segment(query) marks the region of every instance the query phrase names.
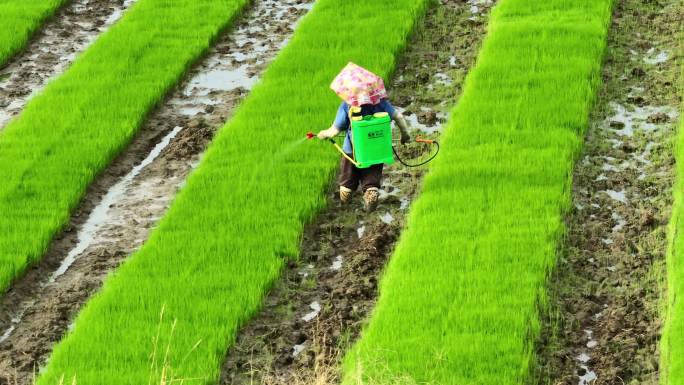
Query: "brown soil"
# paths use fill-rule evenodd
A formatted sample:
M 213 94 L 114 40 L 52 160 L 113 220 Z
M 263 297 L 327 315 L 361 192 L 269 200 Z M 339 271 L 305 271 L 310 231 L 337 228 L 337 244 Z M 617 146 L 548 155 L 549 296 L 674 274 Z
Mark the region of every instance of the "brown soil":
M 551 314 L 557 315 L 548 320 L 540 346 L 539 382 L 557 384 L 657 384 L 660 329 L 664 291 L 664 265 L 666 246 L 666 228 L 669 221 L 674 170 L 673 143 L 681 100 L 677 92 L 680 53 L 678 41 L 683 12 L 681 1 L 673 0 L 645 1 L 639 0 L 618 0 L 616 4 L 603 75 L 603 85 L 586 140 L 584 154 L 577 164 L 574 174 L 573 194 L 574 209 L 567 219 L 568 233 L 565 250 L 551 284 Z
M 292 33 L 296 23 L 307 11 L 310 0 L 259 0 L 246 11 L 240 24 L 220 38 L 210 53 L 190 72 L 186 81 L 152 114 L 128 148 L 103 172 L 91 186 L 63 232 L 57 236 L 41 262 L 29 270 L 0 300 L 0 336 L 12 325 L 16 327 L 5 341 L 0 342 L 0 384 L 29 384 L 57 341 L 64 335 L 74 317 L 90 296 L 100 288 L 105 277 L 142 244 L 157 221 L 164 213 L 187 176 L 199 161 L 199 157 L 217 130 L 225 123 L 256 78 L 244 78 L 234 85 L 226 74 L 245 65 L 251 76 L 258 75 L 280 50 L 280 46 Z M 177 127 L 183 127 L 155 160 L 141 171 L 125 188 L 124 194 L 110 207 L 106 217 L 88 245 L 66 272 L 53 283 L 49 283 L 49 278 L 58 268 L 65 257 L 77 244 L 84 225 L 105 194 L 148 155 L 161 139 Z M 214 83 L 205 80 L 209 74 L 219 79 Z M 257 52 L 251 49 L 257 43 L 264 47 Z M 20 322 L 13 322 L 11 318 L 21 318 Z M 258 30 L 247 27 L 264 26 Z
M 41 90 L 49 80 L 63 71 L 69 66 L 78 53 L 82 51 L 119 18 L 132 2 L 121 0 L 75 0 L 62 8 L 39 30 L 21 54 L 17 56 L 0 69 L 0 129 L 13 117 L 21 111 L 32 94 Z
M 403 228 L 408 206 L 418 193 L 425 169 L 411 169 L 395 164 L 386 168 L 380 203 L 375 213 L 364 213 L 360 194 L 355 195 L 353 203 L 347 206 L 341 205 L 337 196 L 337 184 L 332 184 L 328 192 L 328 208 L 305 228 L 299 260 L 290 262 L 279 281 L 265 299 L 262 310 L 241 330 L 224 363 L 221 384 L 323 384 L 339 382 L 338 364 L 342 354 L 358 338 L 365 321 L 375 305 L 378 278 Z M 390 88 L 390 99 L 399 106 L 403 106 L 408 116 L 417 114 L 417 124 L 428 132 L 437 131 L 430 137 L 437 137 L 444 115 L 457 101 L 465 74 L 474 63 L 485 29 L 488 12 L 493 2 L 481 1 L 476 15 L 466 1 L 443 0 L 431 8 L 411 40 L 400 62 Z M 428 156 L 429 150 L 417 144 L 399 148 L 402 155 L 413 163 Z M 422 132 L 414 130 L 414 135 Z

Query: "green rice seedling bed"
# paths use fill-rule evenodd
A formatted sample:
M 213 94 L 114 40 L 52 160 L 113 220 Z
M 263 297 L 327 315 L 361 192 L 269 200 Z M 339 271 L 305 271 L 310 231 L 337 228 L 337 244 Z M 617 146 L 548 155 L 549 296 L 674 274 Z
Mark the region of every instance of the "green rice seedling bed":
M 68 220 L 72 211 L 78 204 L 89 184 L 132 139 L 148 113 L 182 77 L 189 66 L 201 56 L 221 30 L 225 28 L 246 4 L 248 0 L 216 0 L 199 2 L 191 0 L 142 0 L 77 59 L 71 68 L 30 102 L 20 116 L 9 124 L 0 134 L 0 234 L 0 294 L 6 290 L 14 278 L 22 274 L 28 266 L 40 259 L 54 236 Z
M 600 80 L 600 72 L 611 16 L 612 0 L 554 0 L 501 0 L 492 13 L 487 37 L 474 70 L 469 74 L 462 98 L 453 111 L 450 124 L 443 137 L 443 149 L 424 182 L 421 195 L 411 209 L 407 226 L 381 281 L 379 302 L 361 339 L 344 359 L 344 384 L 523 384 L 534 366 L 534 346 L 540 330 L 539 310 L 546 304 L 545 284 L 556 262 L 559 245 L 564 233 L 563 218 L 571 201 L 571 180 L 573 164 L 581 150 L 590 112 Z
M 683 182 L 684 174 L 684 126 L 680 125 L 676 147 L 677 171 L 677 178 L 674 190 L 674 200 L 669 232 L 669 246 L 667 258 L 667 306 L 666 317 L 661 342 L 661 363 L 660 372 L 661 384 L 668 385 L 684 385 L 684 379 L 684 211 L 682 205 L 684 201 L 684 186 Z
M 351 60 L 387 78 L 415 23 L 425 11 L 428 0 L 319 0 L 309 15 L 304 18 L 292 40 L 270 67 L 228 125 L 221 130 L 167 213 L 144 246 L 116 271 L 77 317 L 74 329 L 56 346 L 38 385 L 57 384 L 62 375 L 88 385 L 146 383 L 151 373 L 154 382 L 159 383 L 164 368 L 170 368 L 165 378 L 199 378 L 199 383 L 216 383 L 221 363 L 239 328 L 259 309 L 262 299 L 288 259 L 297 257 L 303 225 L 325 206 L 325 191 L 334 172 L 339 156 L 328 142 L 304 140 L 306 132 L 329 127 L 340 101 L 328 87 L 338 71 Z M 154 350 L 153 338 L 158 335 L 157 355 L 151 360 Z M 160 323 L 160 312 L 163 307 L 165 316 Z
M 10 58 L 23 48 L 36 30 L 64 4 L 69 0 L 2 0 L 0 4 L 0 69 L 4 66 Z

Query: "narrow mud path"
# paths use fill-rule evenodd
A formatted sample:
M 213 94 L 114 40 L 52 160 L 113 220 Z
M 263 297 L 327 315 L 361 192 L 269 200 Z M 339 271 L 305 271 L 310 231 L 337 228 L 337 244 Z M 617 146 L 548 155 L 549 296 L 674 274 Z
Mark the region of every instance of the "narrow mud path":
M 122 17 L 124 12 L 137 0 L 74 0 L 58 11 L 54 17 L 43 26 L 22 53 L 9 62 L 4 68 L 0 68 L 0 130 L 14 117 L 20 113 L 30 98 L 42 90 L 50 80 L 65 71 L 78 55 L 94 42 L 96 38 Z
M 396 164 L 386 168 L 380 204 L 376 212 L 367 215 L 362 209 L 361 195 L 357 193 L 351 206 L 340 206 L 335 182 L 328 191 L 328 208 L 306 227 L 302 242 L 302 252 L 298 261 L 292 261 L 267 297 L 261 312 L 242 329 L 223 366 L 221 384 L 326 384 L 339 382 L 338 364 L 342 354 L 358 337 L 364 322 L 373 309 L 377 295 L 377 280 L 399 237 L 409 205 L 419 191 L 424 169 L 408 169 Z M 390 86 L 390 98 L 395 105 L 402 107 L 413 127 L 413 133 L 438 138 L 449 111 L 457 101 L 466 74 L 474 63 L 485 31 L 488 14 L 494 1 L 473 1 L 441 0 L 432 7 L 409 43 Z M 419 144 L 399 149 L 404 157 L 415 160 L 429 156 Z
M 74 317 L 90 296 L 100 288 L 104 278 L 142 244 L 155 224 L 162 215 L 192 169 L 198 164 L 201 154 L 217 130 L 222 127 L 266 67 L 290 38 L 298 21 L 313 6 L 313 0 L 257 0 L 245 13 L 239 25 L 221 37 L 208 56 L 191 71 L 187 78 L 151 116 L 132 143 L 107 169 L 90 188 L 65 231 L 56 238 L 41 263 L 33 268 L 0 299 L 0 384 L 30 384 L 33 376 L 45 362 L 53 346 L 67 331 Z
M 684 8 L 680 0 L 617 0 L 603 74 L 603 84 L 586 139 L 583 157 L 578 161 L 574 173 L 573 197 L 574 209 L 567 219 L 568 233 L 564 254 L 551 284 L 552 312 L 559 315 L 547 324 L 540 355 L 540 382 L 558 384 L 658 384 L 659 342 L 664 294 L 666 228 L 669 220 L 674 172 L 673 144 L 681 101 L 678 94 L 680 54 L 679 39 Z

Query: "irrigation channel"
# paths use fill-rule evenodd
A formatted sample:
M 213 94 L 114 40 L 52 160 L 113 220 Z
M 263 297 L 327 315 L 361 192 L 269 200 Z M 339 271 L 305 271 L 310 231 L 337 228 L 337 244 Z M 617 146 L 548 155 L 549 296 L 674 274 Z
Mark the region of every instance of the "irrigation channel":
M 10 61 L 4 68 L 0 68 L 0 130 L 15 116 L 21 112 L 30 98 L 41 91 L 49 81 L 66 70 L 79 53 L 83 51 L 94 42 L 99 35 L 103 33 L 123 16 L 125 10 L 135 3 L 135 0 L 75 0 L 62 8 L 56 14 L 36 35 L 22 53 Z
M 375 304 L 378 278 L 404 225 L 410 203 L 418 194 L 425 169 L 407 169 L 397 164 L 386 168 L 379 207 L 373 214 L 363 212 L 361 195 L 358 191 L 351 206 L 340 206 L 337 183 L 333 183 L 328 192 L 328 208 L 321 213 L 305 228 L 299 260 L 290 263 L 265 300 L 262 310 L 239 332 L 236 342 L 230 349 L 222 370 L 221 384 L 323 384 L 339 382 L 338 364 L 342 354 L 358 337 L 363 324 Z M 403 110 L 412 126 L 412 134 L 438 138 L 450 110 L 458 100 L 465 76 L 474 63 L 485 33 L 489 11 L 495 2 L 486 0 L 474 1 L 441 0 L 433 5 L 409 41 L 407 51 L 403 54 L 389 88 L 391 101 Z M 404 157 L 418 159 L 425 157 L 423 148 L 412 145 L 398 149 Z
M 658 384 L 659 343 L 665 296 L 665 256 L 667 244 L 666 228 L 670 218 L 674 175 L 674 143 L 681 97 L 678 93 L 680 56 L 679 41 L 684 5 L 678 0 L 645 1 L 639 0 L 620 0 L 616 3 L 603 74 L 603 84 L 586 139 L 584 152 L 574 171 L 573 193 L 574 209 L 567 219 L 568 231 L 564 255 L 551 284 L 551 313 L 560 315 L 548 321 L 540 350 L 540 382 L 558 384 Z
M 258 80 L 262 72 L 289 40 L 298 22 L 312 7 L 314 0 L 265 0 L 254 2 L 243 15 L 238 25 L 225 33 L 201 62 L 191 70 L 186 79 L 148 119 L 138 135 L 128 147 L 93 183 L 64 231 L 56 237 L 42 261 L 14 284 L 0 301 L 0 384 L 29 384 L 46 360 L 53 346 L 69 329 L 72 319 L 93 293 L 99 289 L 105 277 L 142 245 L 152 228 L 165 211 L 188 175 L 199 162 L 201 154 L 217 130 L 223 126 L 239 103 Z

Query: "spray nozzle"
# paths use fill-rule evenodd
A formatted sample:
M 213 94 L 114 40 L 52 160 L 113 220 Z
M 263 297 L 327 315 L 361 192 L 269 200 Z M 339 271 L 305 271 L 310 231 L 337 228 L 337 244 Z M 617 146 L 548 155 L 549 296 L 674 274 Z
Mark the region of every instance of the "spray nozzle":
M 309 139 L 309 140 L 314 138 L 315 136 L 316 135 L 312 132 L 309 132 L 306 134 L 306 138 Z

